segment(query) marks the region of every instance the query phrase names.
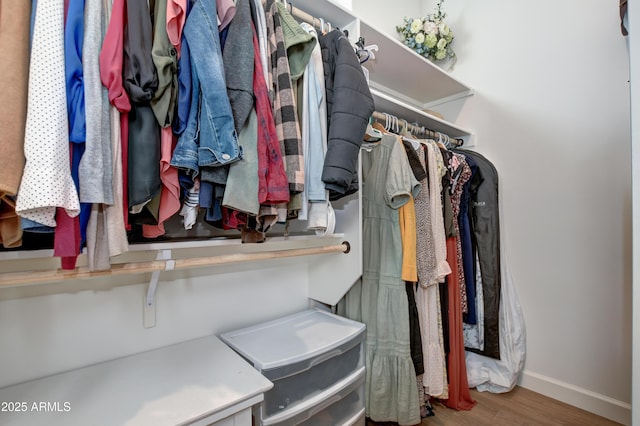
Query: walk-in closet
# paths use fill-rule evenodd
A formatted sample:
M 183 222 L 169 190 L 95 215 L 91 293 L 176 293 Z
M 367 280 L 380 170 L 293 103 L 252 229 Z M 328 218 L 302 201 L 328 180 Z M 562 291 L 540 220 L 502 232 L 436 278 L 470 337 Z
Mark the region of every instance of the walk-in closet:
M 519 410 L 497 409 L 484 395 L 502 395 L 502 404 L 546 404 L 583 410 L 577 417 L 640 425 L 638 366 L 638 243 L 638 156 L 631 137 L 639 132 L 640 43 L 633 29 L 640 26 L 640 7 L 627 1 L 524 2 L 429 0 L 0 0 L 0 139 L 0 425 L 299 425 L 346 426 L 457 424 L 457 413 L 486 413 L 488 424 L 514 424 Z

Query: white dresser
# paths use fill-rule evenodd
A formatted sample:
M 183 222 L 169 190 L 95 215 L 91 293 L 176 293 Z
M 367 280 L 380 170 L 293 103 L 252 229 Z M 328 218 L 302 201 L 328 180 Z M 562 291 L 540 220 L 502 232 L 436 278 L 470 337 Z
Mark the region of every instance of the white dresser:
M 214 335 L 114 360 L 52 376 L 0 389 L 0 410 L 0 423 L 4 426 L 26 426 L 121 425 L 134 426 L 191 425 L 250 426 L 252 406 L 263 402 L 263 393 L 274 385 Z

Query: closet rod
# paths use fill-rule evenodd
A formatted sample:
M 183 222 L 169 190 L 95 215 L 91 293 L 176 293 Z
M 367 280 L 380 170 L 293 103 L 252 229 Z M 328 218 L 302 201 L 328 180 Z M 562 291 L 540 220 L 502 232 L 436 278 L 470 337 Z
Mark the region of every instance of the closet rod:
M 299 20 L 312 24 L 315 27 L 319 28 L 321 33 L 325 33 L 325 22 L 327 26 L 327 31 L 331 31 L 331 25 L 328 21 L 324 21 L 323 19 L 315 17 L 311 15 L 292 5 L 290 1 L 285 3 L 293 16 Z
M 438 140 L 441 135 L 449 139 L 450 143 L 454 145 L 454 147 L 461 147 L 465 141 L 460 138 L 454 138 L 440 132 L 430 129 L 409 123 L 407 120 L 401 119 L 391 114 L 383 113 L 385 112 L 374 111 L 372 115 L 373 118 L 379 121 L 385 122 L 389 117 L 395 120 L 397 119 L 399 125 L 401 122 L 401 127 L 404 128 L 406 122 L 406 126 L 410 133 L 417 135 L 422 135 L 426 138 Z
M 112 265 L 111 269 L 102 271 L 91 271 L 84 267 L 73 270 L 63 270 L 28 272 L 20 272 L 0 274 L 0 288 L 44 283 L 105 276 L 145 273 L 156 271 L 168 271 L 176 269 L 183 269 L 240 263 L 245 262 L 268 260 L 300 256 L 335 253 L 339 252 L 346 254 L 350 252 L 350 245 L 347 240 L 339 244 L 308 248 L 289 249 L 252 253 L 240 253 L 197 258 L 159 260 L 116 264 Z

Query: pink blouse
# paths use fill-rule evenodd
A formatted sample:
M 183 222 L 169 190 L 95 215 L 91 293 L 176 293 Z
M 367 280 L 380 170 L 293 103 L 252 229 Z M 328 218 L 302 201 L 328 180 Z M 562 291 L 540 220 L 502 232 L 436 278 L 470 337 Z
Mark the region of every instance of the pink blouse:
M 179 58 L 181 44 L 182 32 L 186 21 L 187 11 L 187 0 L 168 0 L 167 7 L 166 20 L 167 24 L 166 25 L 168 37 L 171 43 L 177 51 Z

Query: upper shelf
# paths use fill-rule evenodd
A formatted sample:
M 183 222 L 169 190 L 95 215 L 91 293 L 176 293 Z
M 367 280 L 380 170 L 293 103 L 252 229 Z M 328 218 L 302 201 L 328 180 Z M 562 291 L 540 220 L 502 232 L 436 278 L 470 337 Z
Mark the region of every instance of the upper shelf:
M 422 111 L 411 105 L 400 101 L 377 90 L 372 87 L 371 92 L 374 98 L 375 106 L 376 110 L 382 112 L 390 114 L 402 119 L 407 120 L 410 124 L 417 123 L 418 125 L 427 127 L 428 129 L 444 133 L 451 137 L 464 139 L 466 146 L 470 146 L 471 142 L 470 137 L 472 136 L 472 132 L 468 130 L 435 116 Z
M 395 38 L 378 30 L 372 26 L 361 20 L 360 25 L 360 34 L 364 39 L 366 45 L 376 44 L 379 48 L 379 53 L 375 59 L 371 59 L 364 63 L 369 72 L 372 87 L 416 106 L 418 110 L 471 95 L 473 91 L 470 87 L 453 78 L 446 72 L 423 57 L 419 55 Z
M 370 59 L 363 65 L 368 69 L 372 87 L 419 109 L 430 108 L 439 104 L 472 95 L 473 91 L 470 87 L 454 78 L 449 74 L 425 58 L 419 55 L 399 41 L 397 37 L 383 32 L 358 18 L 350 11 L 330 0 L 297 0 L 293 6 L 318 19 L 322 18 L 334 28 L 349 29 L 351 41 L 356 42 L 359 36 L 363 37 L 366 45 L 377 44 L 380 50 L 375 59 Z

